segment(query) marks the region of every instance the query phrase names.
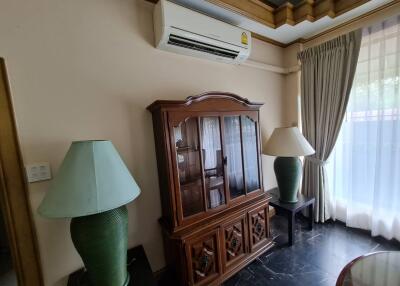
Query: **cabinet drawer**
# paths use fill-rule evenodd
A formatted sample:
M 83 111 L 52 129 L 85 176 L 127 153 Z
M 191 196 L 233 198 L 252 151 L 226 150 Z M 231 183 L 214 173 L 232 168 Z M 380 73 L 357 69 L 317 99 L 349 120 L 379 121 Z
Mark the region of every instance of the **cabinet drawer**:
M 196 237 L 191 238 L 186 241 L 186 253 L 188 272 L 188 285 L 209 285 L 214 280 L 218 278 L 221 273 L 221 266 L 219 252 L 220 254 L 219 239 L 219 232 L 218 228 Z
M 269 220 L 268 218 L 269 204 L 264 205 L 248 212 L 249 231 L 250 247 L 250 251 L 256 250 L 264 245 L 269 239 Z
M 246 255 L 248 251 L 248 246 L 247 223 L 246 216 L 244 213 L 242 216 L 238 217 L 223 225 L 222 226 L 222 251 L 223 259 L 222 257 L 224 272 L 232 266 L 239 262 Z

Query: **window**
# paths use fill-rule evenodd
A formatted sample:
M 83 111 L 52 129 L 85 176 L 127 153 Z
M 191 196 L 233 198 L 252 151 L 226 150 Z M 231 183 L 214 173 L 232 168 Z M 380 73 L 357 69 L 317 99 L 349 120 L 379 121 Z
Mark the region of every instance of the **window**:
M 364 29 L 360 53 L 354 81 L 342 127 L 335 147 L 328 161 L 327 170 L 329 183 L 331 212 L 335 218 L 344 221 L 350 226 L 371 229 L 373 235 L 382 235 L 389 239 L 394 238 L 400 239 L 400 15 L 374 26 Z

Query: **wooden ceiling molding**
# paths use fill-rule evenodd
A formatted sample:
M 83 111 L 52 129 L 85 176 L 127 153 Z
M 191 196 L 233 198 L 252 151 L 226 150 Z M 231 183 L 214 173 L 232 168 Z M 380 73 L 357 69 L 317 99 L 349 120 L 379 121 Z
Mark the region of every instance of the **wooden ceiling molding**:
M 269 1 L 253 0 L 205 0 L 213 4 L 240 14 L 251 19 L 275 29 L 285 24 L 293 26 L 303 21 L 307 20 L 313 22 L 323 17 L 327 16 L 331 18 L 334 18 L 346 12 L 364 4 L 371 0 L 303 0 L 299 3 L 295 5 L 287 1 L 278 7 L 274 7 L 273 5 L 268 5 Z
M 272 28 L 276 28 L 274 21 L 275 21 L 274 12 L 275 9 L 259 0 L 206 0 L 206 1 L 223 8 L 237 13 L 262 24 L 268 26 Z
M 209 3 L 230 11 L 274 29 L 286 24 L 292 26 L 304 21 L 314 22 L 323 17 L 335 18 L 372 0 L 203 0 Z M 399 10 L 400 0 L 394 0 L 340 24 L 324 30 L 309 37 L 304 38 L 300 36 L 287 44 L 256 33 L 252 32 L 252 36 L 257 39 L 284 48 L 296 43 L 300 43 L 304 44 L 337 30 L 350 25 L 363 19 L 371 16 L 384 10 L 395 8 Z M 156 3 L 160 0 L 145 0 L 149 2 Z M 178 0 L 168 0 L 171 1 L 180 1 Z
M 288 2 L 275 9 L 274 14 L 274 18 L 275 28 L 285 24 L 291 25 L 295 25 L 294 5 Z
M 288 44 L 285 44 L 280 42 L 264 36 L 253 32 L 251 32 L 253 38 L 255 38 L 264 42 L 278 46 L 284 48 L 288 46 Z

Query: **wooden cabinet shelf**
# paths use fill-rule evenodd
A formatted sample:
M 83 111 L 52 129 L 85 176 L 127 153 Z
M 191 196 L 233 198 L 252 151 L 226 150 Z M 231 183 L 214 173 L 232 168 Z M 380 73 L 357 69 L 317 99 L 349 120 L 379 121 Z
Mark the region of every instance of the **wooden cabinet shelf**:
M 163 230 L 166 257 L 169 267 L 176 273 L 181 285 L 218 285 L 272 246 L 269 230 L 269 197 L 263 190 L 259 117 L 259 109 L 262 104 L 253 103 L 234 94 L 213 92 L 194 97 L 190 97 L 183 101 L 156 101 L 148 107 L 152 114 L 157 157 L 160 191 L 162 203 L 162 216 L 160 220 Z
M 198 152 L 199 150 L 192 149 L 191 147 L 177 147 L 176 149 L 177 153 L 190 152 Z

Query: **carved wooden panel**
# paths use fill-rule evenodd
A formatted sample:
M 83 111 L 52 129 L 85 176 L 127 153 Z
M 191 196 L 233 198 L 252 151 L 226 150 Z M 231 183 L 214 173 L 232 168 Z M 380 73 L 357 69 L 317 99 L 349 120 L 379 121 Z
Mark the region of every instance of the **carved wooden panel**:
M 247 226 L 245 217 L 244 215 L 234 220 L 234 221 L 227 224 L 223 227 L 224 242 L 224 248 L 223 252 L 224 256 L 224 265 L 225 269 L 237 261 L 243 256 L 246 255 L 247 249 Z
M 216 230 L 204 236 L 189 242 L 187 248 L 189 256 L 189 260 L 191 261 L 189 276 L 190 284 L 195 285 L 208 285 L 208 283 L 218 276 L 220 272 L 219 259 L 218 235 L 218 231 Z
M 249 213 L 249 217 L 250 241 L 251 249 L 257 248 L 260 245 L 266 240 L 269 238 L 268 215 L 268 205 L 267 207 L 263 206 L 263 207 L 257 209 L 250 212 Z

